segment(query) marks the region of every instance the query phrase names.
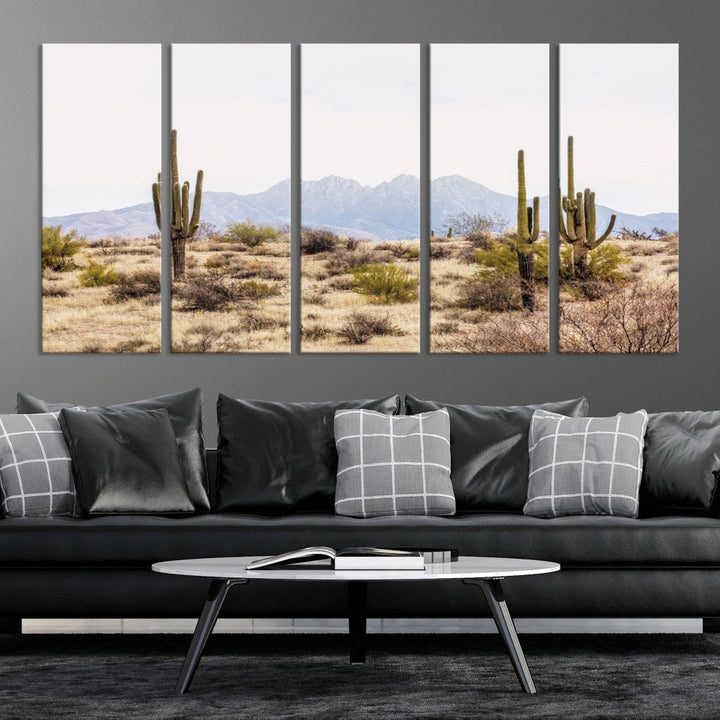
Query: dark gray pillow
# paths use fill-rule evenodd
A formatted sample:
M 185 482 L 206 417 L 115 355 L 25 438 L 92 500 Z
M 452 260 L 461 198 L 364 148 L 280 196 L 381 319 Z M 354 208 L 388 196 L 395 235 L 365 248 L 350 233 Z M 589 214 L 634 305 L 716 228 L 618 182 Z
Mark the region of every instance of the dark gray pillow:
M 720 412 L 687 411 L 650 414 L 645 438 L 644 463 L 641 487 L 640 505 L 642 514 L 695 513 L 702 514 L 710 512 L 715 499 L 720 471 Z
M 202 425 L 202 394 L 200 388 L 128 403 L 107 406 L 112 409 L 142 409 L 146 410 L 165 409 L 169 416 L 180 454 L 180 459 L 188 490 L 197 512 L 208 512 L 210 507 Z M 17 413 L 34 413 L 59 411 L 64 408 L 78 407 L 77 403 L 64 403 L 48 402 L 23 393 L 17 393 Z M 107 409 L 100 407 L 86 407 L 87 412 L 97 412 Z
M 18 517 L 72 515 L 76 514 L 76 496 L 71 467 L 70 454 L 61 430 L 56 413 L 0 415 L 0 495 L 2 514 L 8 517 Z
M 75 485 L 81 507 L 85 515 L 130 514 L 191 514 L 194 508 L 186 486 L 174 433 L 166 410 L 145 410 L 125 408 L 108 408 L 91 413 L 76 409 L 64 409 L 60 411 L 59 421 L 71 454 Z
M 361 517 L 412 515 L 454 515 L 455 503 L 450 476 L 450 435 L 449 416 L 445 409 L 411 416 L 390 416 L 370 410 L 340 410 L 335 413 L 334 429 L 338 458 L 338 464 L 335 509 L 337 514 Z
M 537 409 L 533 414 L 529 435 L 529 475 L 528 498 L 524 510 L 526 515 L 545 518 L 573 515 L 611 515 L 635 518 L 638 514 L 640 481 L 642 472 L 643 442 L 647 421 L 647 413 L 643 410 L 632 413 L 620 413 L 613 417 L 571 418 Z
M 524 406 L 490 406 L 444 403 L 419 399 L 407 394 L 405 400 L 408 414 L 416 414 L 446 407 L 450 418 L 451 453 L 452 459 L 451 476 L 458 513 L 468 513 L 494 511 L 521 511 L 527 499 L 528 477 L 528 432 L 533 411 L 539 408 L 569 416 L 584 416 L 587 412 L 587 401 L 584 397 L 566 401 Z
M 376 400 L 283 403 L 270 401 L 236 400 L 220 393 L 217 406 L 219 433 L 218 439 L 216 511 L 279 514 L 298 512 L 333 512 L 338 458 L 334 440 L 333 423 L 336 410 L 351 408 L 371 409 L 387 414 L 397 414 L 400 402 L 398 395 Z

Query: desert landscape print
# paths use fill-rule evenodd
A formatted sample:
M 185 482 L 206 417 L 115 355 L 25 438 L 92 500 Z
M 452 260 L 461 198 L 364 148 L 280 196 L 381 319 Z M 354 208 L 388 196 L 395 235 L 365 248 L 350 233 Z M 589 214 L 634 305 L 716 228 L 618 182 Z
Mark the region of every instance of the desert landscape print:
M 558 214 L 560 237 L 560 351 L 588 353 L 677 353 L 679 318 L 678 309 L 678 47 L 671 44 L 622 44 L 608 45 L 560 45 L 560 73 L 561 177 Z M 592 93 L 582 90 L 590 82 Z
M 43 46 L 43 217 L 41 261 L 42 283 L 42 348 L 43 352 L 160 352 L 161 344 L 160 268 L 162 251 L 159 232 L 147 223 L 115 224 L 113 209 L 125 207 L 131 216 L 139 203 L 147 203 L 150 174 L 160 164 L 161 70 L 159 45 L 110 44 L 47 44 Z
M 311 44 L 302 46 L 302 124 L 301 271 L 302 275 L 301 352 L 419 352 L 419 218 L 420 60 L 418 44 Z
M 430 343 L 432 353 L 548 352 L 548 200 L 549 46 L 541 44 L 433 44 L 430 49 L 431 87 L 431 134 Z M 469 69 L 480 92 L 471 92 L 467 81 Z M 522 103 L 518 99 L 515 88 L 522 88 Z

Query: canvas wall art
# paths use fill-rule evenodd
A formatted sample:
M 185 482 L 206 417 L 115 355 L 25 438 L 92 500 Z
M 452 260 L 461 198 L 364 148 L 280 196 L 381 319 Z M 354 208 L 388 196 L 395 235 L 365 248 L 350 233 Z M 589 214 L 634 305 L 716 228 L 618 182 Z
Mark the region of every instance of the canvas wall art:
M 560 229 L 560 350 L 564 352 L 599 353 L 672 353 L 678 351 L 678 45 L 671 44 L 565 44 L 560 46 L 560 184 L 558 218 Z
M 419 352 L 419 179 L 420 153 L 420 54 L 418 44 L 309 44 L 301 46 L 302 80 L 302 234 L 302 307 L 301 352 Z
M 42 55 L 43 130 L 42 283 L 42 352 L 159 352 L 161 348 L 160 282 L 161 242 L 149 199 L 149 188 L 161 162 L 161 59 L 160 44 L 45 44 Z
M 540 44 L 435 44 L 431 46 L 431 222 L 430 257 L 431 279 L 431 352 L 546 352 L 548 348 L 548 192 L 549 46 Z
M 172 213 L 170 238 L 173 260 L 172 323 L 172 352 L 290 352 L 290 253 L 291 61 L 289 44 L 177 44 L 172 46 L 172 124 L 173 128 L 172 181 L 178 187 Z

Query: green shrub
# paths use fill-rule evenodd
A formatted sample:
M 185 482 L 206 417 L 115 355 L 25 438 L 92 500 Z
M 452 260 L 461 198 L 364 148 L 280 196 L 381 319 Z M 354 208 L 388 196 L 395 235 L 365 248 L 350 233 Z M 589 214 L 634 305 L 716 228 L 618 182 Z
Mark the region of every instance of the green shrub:
M 87 246 L 87 242 L 84 237 L 80 237 L 74 229 L 63 234 L 61 226 L 44 226 L 42 230 L 42 247 L 41 256 L 42 268 L 58 272 L 68 271 L 74 269 L 75 265 L 72 259 L 80 250 Z
M 238 283 L 235 289 L 236 296 L 241 298 L 255 301 L 259 301 L 279 294 L 280 290 L 277 285 L 261 282 L 254 280 L 247 281 Z
M 612 283 L 623 283 L 624 277 L 621 266 L 631 261 L 630 259 L 622 256 L 620 248 L 612 243 L 606 242 L 588 253 L 588 276 L 586 280 L 591 282 Z M 564 281 L 574 281 L 573 251 L 572 245 L 565 243 L 562 248 L 560 254 L 560 279 Z
M 349 270 L 354 278 L 351 289 L 356 292 L 368 296 L 371 302 L 381 304 L 403 303 L 412 301 L 417 298 L 417 288 L 418 278 L 412 276 L 405 270 L 395 265 L 365 265 Z
M 256 224 L 249 220 L 230 223 L 223 234 L 219 238 L 222 242 L 233 243 L 240 243 L 250 248 L 256 247 L 269 240 L 277 240 L 281 233 L 271 225 Z
M 80 285 L 84 287 L 101 287 L 116 284 L 119 280 L 119 276 L 116 271 L 100 263 L 96 263 L 91 261 L 89 265 L 80 273 L 79 278 Z
M 507 242 L 499 241 L 493 241 L 488 245 L 486 249 L 476 249 L 474 252 L 474 259 L 477 264 L 484 268 L 494 269 L 499 272 L 507 274 L 515 272 L 518 272 L 518 260 L 514 245 Z

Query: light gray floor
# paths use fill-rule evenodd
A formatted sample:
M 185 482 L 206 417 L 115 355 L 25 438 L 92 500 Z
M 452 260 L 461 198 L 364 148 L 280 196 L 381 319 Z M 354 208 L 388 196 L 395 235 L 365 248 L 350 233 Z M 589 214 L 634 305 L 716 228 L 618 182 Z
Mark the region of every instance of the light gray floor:
M 517 633 L 702 633 L 702 619 L 667 618 L 659 619 L 618 618 L 608 619 L 580 618 L 516 619 Z M 23 619 L 22 629 L 25 634 L 59 633 L 84 634 L 192 633 L 197 619 L 119 619 Z M 348 629 L 346 619 L 227 619 L 219 618 L 215 629 L 216 633 L 258 634 L 283 633 L 302 634 L 345 633 Z M 386 619 L 368 618 L 367 633 L 497 633 L 492 619 L 461 618 L 457 619 Z

